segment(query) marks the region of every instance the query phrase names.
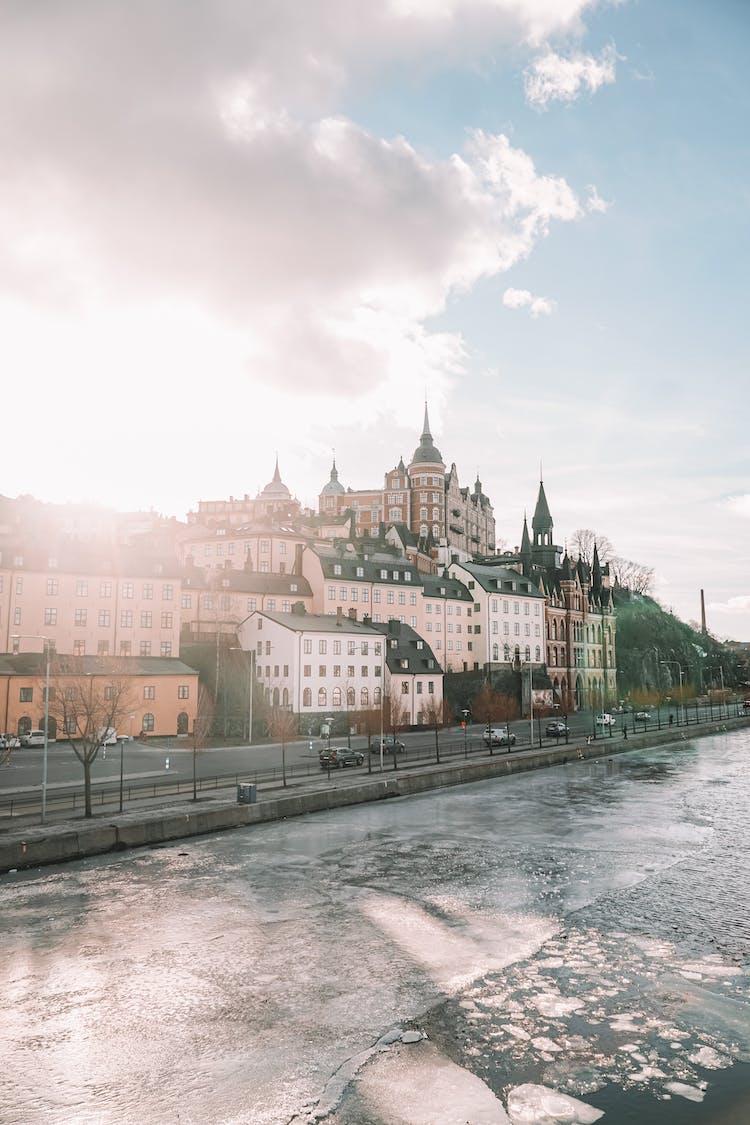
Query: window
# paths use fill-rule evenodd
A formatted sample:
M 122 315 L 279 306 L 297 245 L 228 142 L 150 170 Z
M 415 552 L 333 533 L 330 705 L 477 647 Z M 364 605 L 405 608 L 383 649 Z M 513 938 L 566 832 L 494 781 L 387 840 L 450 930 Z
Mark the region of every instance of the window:
M 154 588 L 152 583 L 144 583 L 142 587 L 142 598 L 145 600 L 153 600 L 153 590 Z
M 181 597 L 181 608 L 186 609 L 190 609 L 192 602 L 191 594 L 187 593 L 183 593 Z
M 23 594 L 23 577 L 18 576 L 16 580 L 16 594 Z
M 401 695 L 409 695 L 409 681 L 401 681 Z
M 319 642 L 319 654 L 327 654 L 327 644 L 326 640 L 321 639 Z
M 367 687 L 362 687 L 360 694 L 360 705 L 363 709 L 369 707 L 369 691 Z
M 312 707 L 312 691 L 310 687 L 306 687 L 303 692 L 303 707 Z
M 57 578 L 48 578 L 46 584 L 46 592 L 48 596 L 56 596 L 59 592 L 59 582 Z
M 33 702 L 33 687 L 21 687 L 20 690 L 19 701 L 23 703 L 28 703 Z
M 325 688 L 321 687 L 318 692 L 318 708 L 325 708 L 327 705 L 327 693 Z
M 189 699 L 189 685 L 178 685 L 177 694 L 178 699 Z
M 143 698 L 149 700 L 154 700 L 156 697 L 155 685 L 145 685 L 143 689 Z
M 108 610 L 99 610 L 98 617 L 98 623 L 99 627 L 108 628 L 111 622 L 110 611 Z
M 348 687 L 346 693 L 347 707 L 352 708 L 356 706 L 356 695 L 354 687 Z
M 162 641 L 160 644 L 160 657 L 171 657 L 172 653 L 172 643 L 169 641 Z
M 304 639 L 303 644 L 303 651 L 307 654 L 312 653 L 312 639 Z
M 334 564 L 333 569 L 333 574 L 336 576 L 340 576 L 342 572 L 341 564 Z
M 325 678 L 327 675 L 327 665 L 319 665 L 319 669 L 318 674 L 319 678 Z
M 45 608 L 44 613 L 44 626 L 57 625 L 57 609 L 53 607 L 54 608 Z
M 332 707 L 337 708 L 341 706 L 342 702 L 342 693 L 340 687 L 335 687 L 332 691 Z
M 100 639 L 97 643 L 97 654 L 101 656 L 105 656 L 109 655 L 109 641 L 105 639 Z
M 327 592 L 328 600 L 335 600 L 336 596 L 336 586 L 329 586 Z
M 309 678 L 312 674 L 312 666 L 309 664 L 305 664 L 303 667 L 303 676 Z
M 147 713 L 143 714 L 142 729 L 145 733 L 151 733 L 155 730 L 154 723 L 154 715 L 151 713 Z
M 429 680 L 428 685 L 428 693 L 430 694 L 434 694 L 434 682 Z
M 247 608 L 248 612 L 255 612 L 257 607 L 257 601 L 255 597 L 251 597 L 247 599 Z
M 132 599 L 134 596 L 134 584 L 131 582 L 124 582 L 122 585 L 122 595 L 123 599 Z
M 120 640 L 120 655 L 124 657 L 130 657 L 132 654 L 132 644 L 130 640 Z
M 73 646 L 73 656 L 85 656 L 85 640 L 79 639 L 75 639 Z
M 347 678 L 354 678 L 355 674 L 355 665 L 347 665 Z
M 16 626 L 21 625 L 21 607 L 15 607 L 14 614 L 14 623 Z
M 120 623 L 121 627 L 133 627 L 133 610 L 121 610 Z
M 161 613 L 161 629 L 172 629 L 173 625 L 173 616 L 172 612 L 165 611 Z
M 152 611 L 142 611 L 140 615 L 140 624 L 141 628 L 146 628 L 150 629 L 152 626 Z
M 75 626 L 86 626 L 87 622 L 87 612 L 86 608 L 76 608 L 74 612 Z
M 141 641 L 139 648 L 139 653 L 141 657 L 146 657 L 151 655 L 151 641 Z
M 84 597 L 88 597 L 88 584 L 87 580 L 79 579 L 76 582 L 76 586 L 75 590 L 76 596 Z

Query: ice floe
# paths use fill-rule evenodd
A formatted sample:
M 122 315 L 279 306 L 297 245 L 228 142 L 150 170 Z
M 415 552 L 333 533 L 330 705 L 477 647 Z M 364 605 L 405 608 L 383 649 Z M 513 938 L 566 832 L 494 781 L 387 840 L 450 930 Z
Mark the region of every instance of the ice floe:
M 507 1111 L 512 1125 L 590 1125 L 603 1116 L 603 1112 L 579 1100 L 544 1086 L 530 1083 L 514 1087 L 510 1090 L 507 1099 Z

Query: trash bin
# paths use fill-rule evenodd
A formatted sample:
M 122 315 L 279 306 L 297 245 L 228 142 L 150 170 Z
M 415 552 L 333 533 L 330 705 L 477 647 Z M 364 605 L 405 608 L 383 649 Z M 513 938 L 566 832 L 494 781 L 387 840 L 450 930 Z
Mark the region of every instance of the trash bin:
M 257 788 L 256 784 L 251 784 L 238 784 L 237 789 L 237 799 L 238 803 L 247 804 L 253 804 L 257 802 Z

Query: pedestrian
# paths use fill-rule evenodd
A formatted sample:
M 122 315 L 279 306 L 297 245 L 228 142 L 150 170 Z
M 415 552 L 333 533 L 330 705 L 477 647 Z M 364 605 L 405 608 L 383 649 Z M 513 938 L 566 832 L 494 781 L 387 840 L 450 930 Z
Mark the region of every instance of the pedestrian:
M 628 731 L 626 726 L 624 726 L 623 731 L 623 736 L 624 740 L 628 740 Z

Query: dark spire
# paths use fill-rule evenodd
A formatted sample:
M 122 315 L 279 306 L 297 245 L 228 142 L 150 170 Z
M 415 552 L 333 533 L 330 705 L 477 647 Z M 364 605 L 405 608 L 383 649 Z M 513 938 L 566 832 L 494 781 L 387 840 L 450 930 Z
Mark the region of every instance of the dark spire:
M 425 403 L 424 424 L 419 446 L 416 449 L 412 459 L 412 464 L 419 463 L 444 464 L 440 452 L 435 446 L 430 430 L 429 423 L 427 403 Z
M 599 594 L 602 589 L 602 575 L 597 545 L 594 543 L 593 561 L 592 568 L 592 588 Z
M 532 520 L 532 527 L 534 531 L 546 531 L 551 532 L 553 524 L 544 489 L 543 483 L 540 479 L 539 491 L 535 511 Z
M 526 513 L 524 513 L 524 518 L 520 552 L 522 556 L 531 554 L 531 543 L 528 528 Z

